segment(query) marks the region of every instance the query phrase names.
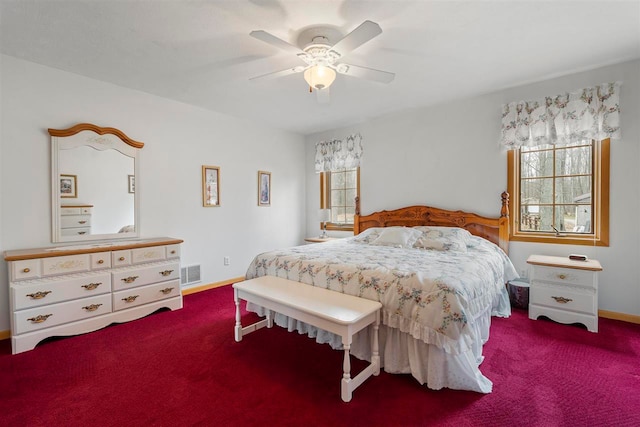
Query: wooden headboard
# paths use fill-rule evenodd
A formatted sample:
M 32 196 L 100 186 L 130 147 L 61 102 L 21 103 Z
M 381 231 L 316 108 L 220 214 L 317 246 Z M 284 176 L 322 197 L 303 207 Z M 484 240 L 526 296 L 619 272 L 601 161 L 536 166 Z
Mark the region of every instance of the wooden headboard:
M 461 211 L 452 211 L 426 206 L 413 206 L 387 211 L 376 212 L 369 215 L 360 215 L 360 205 L 358 197 L 356 201 L 356 214 L 354 218 L 354 236 L 369 228 L 374 227 L 403 226 L 422 226 L 427 225 L 457 227 L 465 228 L 474 235 L 484 238 L 494 243 L 508 253 L 509 225 L 508 210 L 509 195 L 506 191 L 501 194 L 502 207 L 498 218 L 488 218 L 473 213 Z

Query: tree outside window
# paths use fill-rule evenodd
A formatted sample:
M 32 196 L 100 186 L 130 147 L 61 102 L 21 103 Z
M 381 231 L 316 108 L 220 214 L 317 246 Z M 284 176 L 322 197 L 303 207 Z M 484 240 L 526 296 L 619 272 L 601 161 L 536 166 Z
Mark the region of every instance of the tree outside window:
M 609 139 L 601 142 L 582 142 L 559 146 L 551 145 L 544 145 L 511 150 L 508 157 L 509 191 L 511 195 L 511 240 L 532 241 L 541 241 L 557 243 L 608 245 L 609 155 Z

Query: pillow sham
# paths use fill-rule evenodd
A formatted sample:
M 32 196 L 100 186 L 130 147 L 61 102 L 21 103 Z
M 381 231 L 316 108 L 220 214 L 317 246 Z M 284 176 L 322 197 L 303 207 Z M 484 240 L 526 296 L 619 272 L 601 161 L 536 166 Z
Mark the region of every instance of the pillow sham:
M 353 237 L 353 241 L 359 243 L 370 243 L 379 237 L 380 233 L 385 228 L 379 227 L 373 227 L 367 229 L 364 231 Z
M 373 245 L 390 246 L 404 248 L 409 248 L 413 247 L 417 240 L 422 236 L 423 232 L 407 227 L 387 227 L 382 230 L 377 238 L 369 243 Z
M 472 236 L 470 232 L 464 229 L 456 227 L 430 226 L 413 227 L 421 231 L 421 235 L 417 240 L 413 247 L 425 249 L 431 249 L 443 251 L 450 251 L 467 252 L 467 243 L 471 242 Z

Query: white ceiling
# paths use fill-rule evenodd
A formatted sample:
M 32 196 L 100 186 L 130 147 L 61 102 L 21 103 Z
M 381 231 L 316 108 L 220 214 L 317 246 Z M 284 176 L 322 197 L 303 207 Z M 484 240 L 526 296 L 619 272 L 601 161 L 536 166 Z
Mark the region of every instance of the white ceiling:
M 124 1 L 0 0 L 0 49 L 1 53 L 85 76 L 303 134 L 351 125 L 391 112 L 445 102 L 617 62 L 640 58 L 640 1 L 370 1 L 328 0 Z M 273 80 L 252 81 L 248 78 L 302 64 L 295 56 L 249 36 L 250 31 L 262 29 L 295 45 L 302 30 L 323 23 L 344 36 L 366 20 L 377 22 L 384 32 L 348 55 L 345 62 L 397 73 L 394 81 L 387 85 L 340 75 L 332 86 L 330 104 L 318 104 L 315 95 L 310 94 L 301 73 Z

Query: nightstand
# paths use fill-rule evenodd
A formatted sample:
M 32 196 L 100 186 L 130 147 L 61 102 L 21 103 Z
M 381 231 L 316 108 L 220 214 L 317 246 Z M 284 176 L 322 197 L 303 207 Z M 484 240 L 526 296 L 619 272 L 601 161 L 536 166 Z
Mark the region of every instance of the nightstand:
M 558 257 L 538 255 L 531 255 L 527 261 L 531 266 L 529 318 L 535 320 L 542 314 L 555 321 L 566 324 L 579 323 L 584 324 L 590 332 L 598 332 L 598 272 L 603 269 L 597 260 L 577 261 L 571 260 L 567 257 Z
M 324 238 L 320 237 L 309 237 L 304 239 L 306 242 L 313 243 L 320 243 L 329 241 L 337 239 L 338 238 L 332 237 L 328 237 Z

